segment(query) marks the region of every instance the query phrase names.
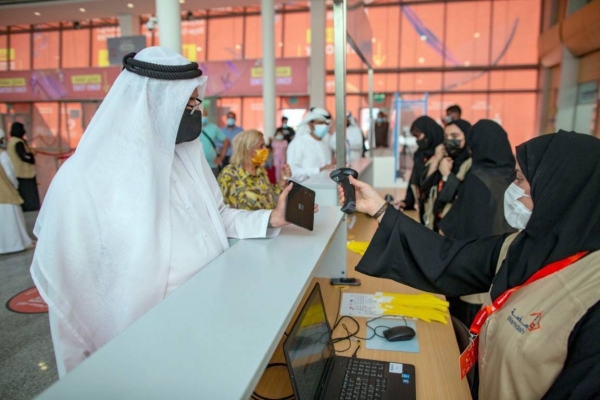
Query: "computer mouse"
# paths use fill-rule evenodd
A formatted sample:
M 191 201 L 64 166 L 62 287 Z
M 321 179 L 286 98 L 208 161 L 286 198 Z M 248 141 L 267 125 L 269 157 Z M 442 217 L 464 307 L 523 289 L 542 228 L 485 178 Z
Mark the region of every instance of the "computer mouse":
M 412 328 L 408 326 L 396 326 L 383 331 L 383 334 L 386 339 L 391 342 L 401 341 L 405 341 L 410 340 L 416 336 L 416 332 Z

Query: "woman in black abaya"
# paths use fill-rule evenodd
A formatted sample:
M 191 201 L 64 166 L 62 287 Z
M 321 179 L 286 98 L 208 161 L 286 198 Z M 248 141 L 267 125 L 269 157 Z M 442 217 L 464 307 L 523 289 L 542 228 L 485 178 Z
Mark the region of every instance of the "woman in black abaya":
M 16 173 L 18 181 L 18 191 L 24 202 L 22 206 L 23 211 L 36 211 L 40 209 L 40 200 L 37 185 L 34 154 L 24 137 L 26 133 L 23 123 L 16 122 L 11 125 L 10 137 L 8 143 L 8 153 Z
M 405 199 L 396 205 L 402 209 L 410 210 L 415 208 L 415 203 L 419 204 L 419 213 L 421 222 L 423 222 L 424 200 L 423 193 L 419 190 L 421 176 L 423 175 L 425 168 L 425 163 L 434 155 L 436 147 L 440 145 L 444 139 L 444 130 L 436 121 L 427 116 L 421 116 L 414 121 L 411 127 L 411 134 L 417 138 L 418 148 L 414 155 L 414 166 L 409 181 L 409 185 Z
M 562 399 L 597 399 L 600 395 L 600 342 L 597 338 L 600 327 L 600 292 L 597 288 L 600 280 L 600 204 L 597 197 L 600 192 L 600 140 L 588 135 L 561 131 L 555 134 L 538 137 L 517 147 L 517 177 L 506 192 L 507 218 L 512 226 L 523 229 L 520 233 L 511 235 L 512 244 L 505 243 L 508 234 L 476 239 L 453 240 L 436 234 L 390 207 L 369 185 L 351 178 L 351 183 L 356 187 L 357 211 L 376 216 L 380 224 L 366 253 L 356 268 L 360 272 L 373 276 L 391 279 L 422 290 L 452 296 L 460 296 L 489 291 L 491 300 L 496 300 L 509 289 L 522 285 L 537 272 L 550 264 L 563 261 L 583 251 L 588 253 L 565 270 L 578 265 L 586 268 L 574 270 L 586 274 L 586 281 L 577 285 L 558 279 L 544 278 L 516 292 L 497 313 L 510 312 L 515 302 L 526 301 L 533 295 L 531 304 L 534 308 L 537 300 L 546 304 L 537 326 L 530 326 L 521 333 L 513 329 L 511 340 L 495 341 L 490 339 L 500 329 L 512 329 L 505 321 L 491 316 L 482 326 L 482 339 L 479 343 L 479 368 L 480 382 L 499 387 L 498 391 L 480 389 L 479 398 L 519 398 L 518 390 L 536 390 L 538 394 L 527 398 Z M 534 334 L 543 350 L 528 355 L 521 342 Z M 566 293 L 587 290 L 589 306 L 582 307 Z M 547 325 L 553 321 L 568 327 L 570 333 L 557 335 Z M 481 359 L 493 351 L 501 353 L 497 363 L 481 363 Z M 564 306 L 577 308 L 576 318 L 570 313 L 557 313 L 553 311 Z M 548 363 L 560 364 L 555 373 L 547 374 Z M 548 284 L 557 284 L 558 291 L 547 294 Z M 535 299 L 536 291 L 543 291 L 547 296 Z M 521 355 L 509 356 L 516 351 L 521 351 Z M 502 364 L 502 374 L 498 370 L 498 364 Z
M 495 122 L 490 120 L 481 120 L 472 127 L 467 136 L 467 145 L 471 151 L 472 166 L 460 188 L 457 197 L 450 210 L 438 224 L 445 237 L 456 239 L 478 238 L 515 232 L 515 229 L 508 224 L 504 216 L 504 193 L 514 179 L 515 175 L 515 161 L 507 135 L 503 128 Z M 469 326 L 480 308 L 484 297 L 475 295 L 464 298 L 448 298 L 450 305 L 450 313 L 460 319 L 465 325 Z

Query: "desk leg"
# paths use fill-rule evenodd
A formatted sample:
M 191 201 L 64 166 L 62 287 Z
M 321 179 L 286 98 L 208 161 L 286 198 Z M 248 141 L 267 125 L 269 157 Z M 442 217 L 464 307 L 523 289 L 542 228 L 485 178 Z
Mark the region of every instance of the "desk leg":
M 320 263 L 317 267 L 314 276 L 322 278 L 334 278 L 346 277 L 347 251 L 347 217 L 345 216 L 339 224 L 330 242 Z

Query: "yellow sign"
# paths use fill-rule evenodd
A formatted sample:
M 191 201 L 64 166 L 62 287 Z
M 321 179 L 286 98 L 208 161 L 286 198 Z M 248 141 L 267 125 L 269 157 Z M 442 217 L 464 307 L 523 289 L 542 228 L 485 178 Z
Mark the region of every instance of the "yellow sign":
M 101 75 L 97 74 L 93 74 L 89 75 L 74 75 L 71 77 L 71 81 L 73 85 L 82 84 L 98 84 L 102 82 Z
M 8 55 L 8 59 L 9 61 L 13 61 L 15 58 L 15 49 L 13 48 L 8 49 L 4 48 L 0 48 L 0 61 L 7 61 L 7 53 Z
M 288 77 L 292 76 L 292 67 L 288 66 L 282 66 L 280 67 L 276 67 L 276 77 Z M 261 67 L 256 67 L 251 69 L 251 77 L 254 78 L 259 78 L 263 77 L 263 68 Z
M 183 44 L 182 47 L 182 55 L 190 61 L 192 62 L 196 62 L 197 60 L 197 46 L 194 44 Z
M 26 86 L 26 79 L 24 78 L 0 78 L 0 87 L 19 87 Z
M 99 49 L 98 52 L 98 66 L 101 67 L 107 67 L 110 65 L 108 55 L 108 50 L 106 49 Z

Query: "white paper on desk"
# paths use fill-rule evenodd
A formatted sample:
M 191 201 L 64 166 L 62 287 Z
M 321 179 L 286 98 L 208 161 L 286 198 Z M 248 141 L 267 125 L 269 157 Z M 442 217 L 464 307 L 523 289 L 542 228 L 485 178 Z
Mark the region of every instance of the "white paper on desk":
M 340 315 L 360 317 L 375 317 L 383 315 L 380 305 L 375 299 L 375 295 L 371 294 L 343 293 Z

